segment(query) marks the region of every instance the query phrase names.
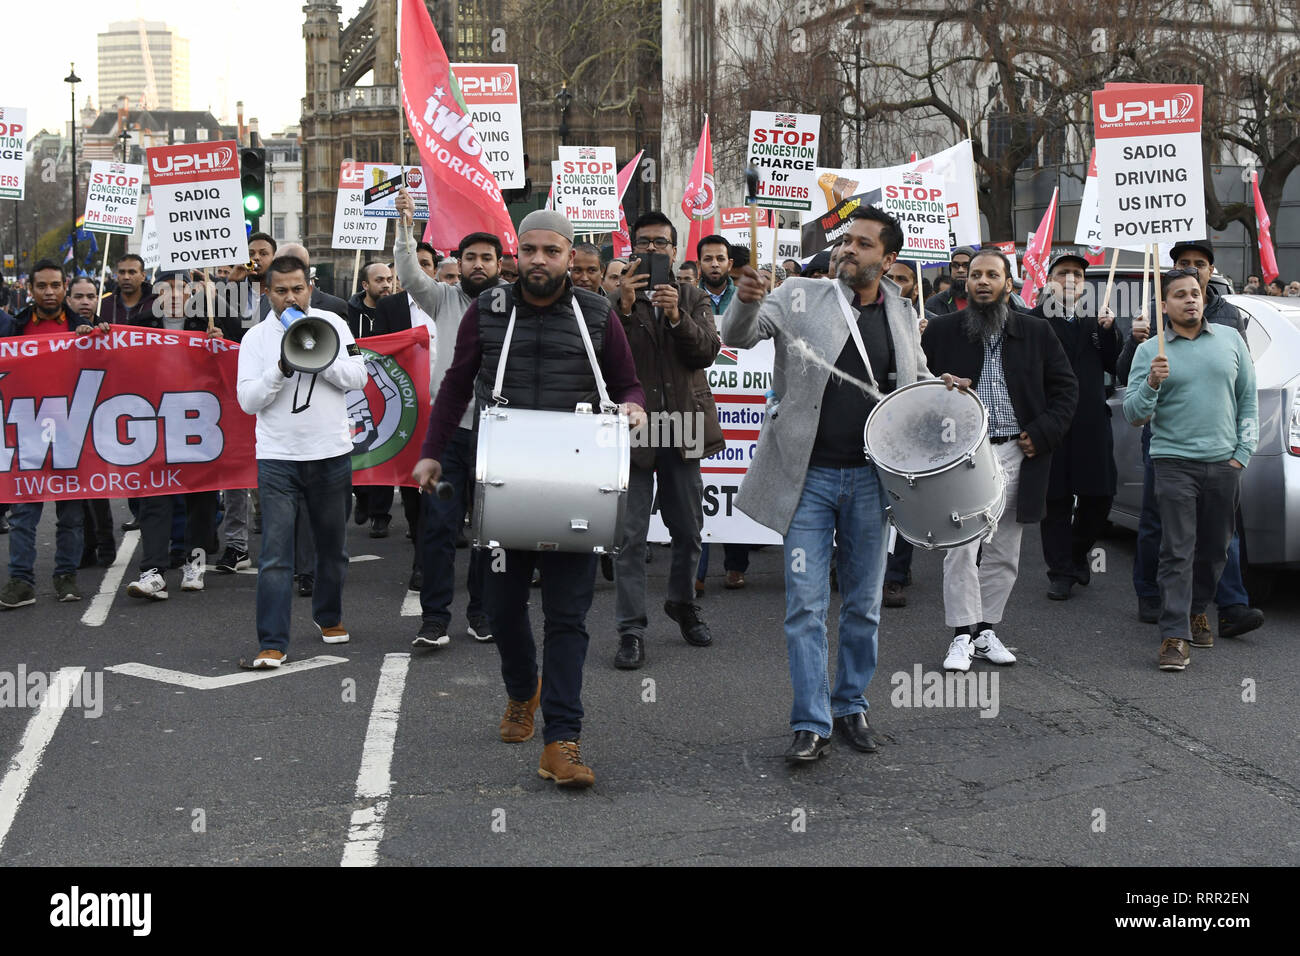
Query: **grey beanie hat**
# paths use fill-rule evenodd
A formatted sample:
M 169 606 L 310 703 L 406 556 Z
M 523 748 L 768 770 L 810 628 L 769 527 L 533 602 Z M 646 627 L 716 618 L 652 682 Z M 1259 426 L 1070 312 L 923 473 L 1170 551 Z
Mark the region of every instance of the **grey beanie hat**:
M 540 209 L 533 211 L 526 215 L 520 223 L 517 232 L 519 236 L 531 230 L 540 229 L 551 231 L 562 236 L 572 244 L 574 237 L 574 231 L 571 222 L 562 214 L 552 210 Z

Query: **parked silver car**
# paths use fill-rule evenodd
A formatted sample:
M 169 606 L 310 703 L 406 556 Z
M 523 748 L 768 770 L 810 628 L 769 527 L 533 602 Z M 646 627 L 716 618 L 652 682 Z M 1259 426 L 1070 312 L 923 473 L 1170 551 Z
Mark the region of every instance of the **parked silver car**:
M 1260 435 L 1258 446 L 1243 477 L 1241 497 L 1243 522 L 1242 543 L 1243 561 L 1252 571 L 1251 591 L 1262 590 L 1270 584 L 1271 570 L 1300 567 L 1300 299 L 1231 294 L 1225 298 L 1249 317 L 1247 344 L 1255 364 L 1259 405 Z M 1143 469 L 1140 428 L 1128 424 L 1121 411 L 1126 389 L 1120 386 L 1109 400 L 1119 483 L 1110 520 L 1136 530 L 1142 506 Z

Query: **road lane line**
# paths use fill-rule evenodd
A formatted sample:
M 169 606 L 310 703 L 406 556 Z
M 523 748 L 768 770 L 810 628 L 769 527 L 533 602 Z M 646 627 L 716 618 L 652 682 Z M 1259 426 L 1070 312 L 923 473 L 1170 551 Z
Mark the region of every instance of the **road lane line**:
M 44 751 L 51 740 L 62 717 L 84 672 L 84 666 L 62 668 L 52 676 L 47 695 L 28 724 L 8 771 L 0 782 L 0 851 L 4 843 L 33 777 L 39 768 Z
M 401 608 L 401 616 L 406 617 L 416 617 L 422 615 L 422 609 L 420 596 L 420 592 L 407 590 Z
M 201 690 L 217 689 L 286 675 L 347 662 L 348 658 L 326 655 L 320 655 L 313 658 L 284 664 L 278 668 L 216 676 L 205 676 L 133 662 L 106 667 L 105 671 Z
M 81 618 L 81 623 L 88 626 L 97 627 L 105 623 L 127 568 L 134 554 L 141 533 L 138 529 L 124 532 L 122 541 L 117 550 L 116 558 L 105 574 L 98 592 Z
M 392 787 L 391 768 L 402 695 L 411 657 L 407 653 L 385 654 L 367 729 L 356 787 L 355 803 L 340 866 L 377 866 L 378 850 L 384 834 L 384 820 Z

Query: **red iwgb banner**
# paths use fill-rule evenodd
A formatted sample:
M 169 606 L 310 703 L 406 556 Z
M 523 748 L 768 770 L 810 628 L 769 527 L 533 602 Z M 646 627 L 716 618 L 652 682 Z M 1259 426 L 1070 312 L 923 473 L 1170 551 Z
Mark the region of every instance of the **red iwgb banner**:
M 704 237 L 715 233 L 716 195 L 708 116 L 706 114 L 695 158 L 681 204 L 682 211 L 690 220 L 690 228 L 683 261 L 695 261 L 697 243 Z
M 1021 294 L 1022 299 L 1031 309 L 1035 306 L 1038 293 L 1046 283 L 1055 223 L 1058 188 L 1054 192 L 1048 208 L 1038 228 L 1029 238 L 1023 258 L 1025 276 Z
M 242 412 L 236 398 L 238 344 L 199 333 L 116 327 L 110 332 L 80 337 L 70 334 L 0 339 L 0 501 L 12 503 L 69 499 L 138 497 L 257 486 L 255 418 Z M 419 328 L 360 341 L 371 377 L 364 389 L 349 393 L 347 403 L 354 434 L 353 469 L 358 484 L 414 484 L 409 475 L 418 459 L 429 410 L 428 332 Z
M 465 234 L 481 230 L 500 237 L 506 254 L 518 253 L 517 236 L 494 175 L 487 169 L 468 109 L 451 74 L 448 59 L 423 0 L 400 0 L 398 7 L 398 34 L 402 104 L 409 129 L 418 147 L 431 199 L 430 216 L 423 238 L 438 249 L 455 249 Z
M 1251 169 L 1251 181 L 1254 205 L 1257 222 L 1258 246 L 1263 281 L 1270 284 L 1279 274 L 1271 233 L 1271 222 L 1259 189 L 1257 172 Z

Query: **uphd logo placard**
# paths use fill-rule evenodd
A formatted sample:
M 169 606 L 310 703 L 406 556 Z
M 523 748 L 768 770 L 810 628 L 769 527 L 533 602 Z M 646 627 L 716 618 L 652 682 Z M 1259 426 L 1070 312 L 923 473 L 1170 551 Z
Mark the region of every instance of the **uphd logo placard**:
M 1189 93 L 1182 93 L 1159 102 L 1151 99 L 1135 101 L 1118 102 L 1110 104 L 1103 102 L 1098 103 L 1099 114 L 1102 120 L 1108 123 L 1129 122 L 1146 119 L 1152 121 L 1160 120 L 1172 122 L 1189 118 L 1195 105 L 1195 98 Z

